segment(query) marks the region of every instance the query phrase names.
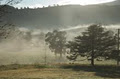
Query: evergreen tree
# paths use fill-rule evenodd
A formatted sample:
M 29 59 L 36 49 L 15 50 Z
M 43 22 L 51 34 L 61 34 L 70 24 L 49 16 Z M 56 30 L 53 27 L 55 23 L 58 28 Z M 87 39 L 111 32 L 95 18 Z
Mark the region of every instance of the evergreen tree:
M 119 50 L 120 46 L 120 29 L 118 29 L 118 32 L 119 33 L 115 34 L 114 38 L 115 38 L 116 45 L 116 49 L 112 51 L 111 56 L 110 54 L 109 59 L 113 59 L 117 61 L 117 65 L 119 66 L 120 58 L 120 48 Z
M 94 61 L 95 59 L 99 60 L 104 57 L 106 59 L 108 59 L 113 49 L 114 51 L 115 47 L 116 42 L 115 44 L 115 42 L 114 35 L 112 31 L 109 31 L 104 28 L 100 25 L 95 24 L 90 26 L 89 26 L 85 32 L 82 32 L 82 34 L 76 37 L 75 36 L 75 40 L 71 42 L 69 42 L 67 46 L 68 46 L 69 49 L 70 47 L 70 56 L 67 57 L 71 60 L 75 60 L 79 55 L 83 57 L 87 57 L 87 59 L 91 61 L 91 65 L 94 66 Z

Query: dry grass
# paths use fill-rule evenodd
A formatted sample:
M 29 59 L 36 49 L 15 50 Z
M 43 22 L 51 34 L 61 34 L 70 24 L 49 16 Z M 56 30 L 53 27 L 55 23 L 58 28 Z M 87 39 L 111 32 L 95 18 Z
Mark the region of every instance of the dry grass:
M 87 65 L 83 66 L 84 65 L 58 65 L 60 66 L 56 65 L 53 66 L 49 65 L 50 66 L 42 65 L 9 65 L 7 66 L 1 66 L 0 69 L 0 79 L 107 79 L 112 79 L 112 76 L 111 78 L 108 76 L 109 77 L 105 77 L 98 75 L 96 75 L 97 71 L 95 70 L 90 69 L 93 67 Z M 116 79 L 120 79 L 119 75 L 117 78 L 116 76 Z M 101 67 L 97 66 L 98 68 L 102 68 L 103 66 Z M 101 73 L 102 75 L 102 72 Z

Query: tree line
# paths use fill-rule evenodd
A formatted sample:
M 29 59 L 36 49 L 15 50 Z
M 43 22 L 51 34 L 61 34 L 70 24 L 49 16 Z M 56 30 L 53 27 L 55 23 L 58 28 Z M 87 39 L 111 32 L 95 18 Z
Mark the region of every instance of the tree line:
M 99 24 L 92 24 L 94 25 L 90 25 L 87 29 L 88 30 L 86 30 L 76 37 L 73 38 L 75 39 L 71 41 L 67 41 L 66 38 L 66 33 L 65 31 L 61 31 L 55 30 L 52 32 L 48 32 L 45 37 L 45 40 L 49 47 L 51 51 L 55 53 L 55 55 L 57 54 L 61 55 L 60 56 L 61 59 L 63 54 L 64 55 L 67 54 L 67 58 L 70 60 L 74 60 L 74 61 L 79 57 L 86 57 L 87 60 L 91 61 L 91 65 L 93 66 L 95 65 L 94 62 L 96 59 L 97 61 L 108 60 L 112 59 L 116 60 L 118 65 L 119 65 L 120 58 L 119 47 L 119 34 L 120 33 L 116 34 L 112 31 L 106 29 Z

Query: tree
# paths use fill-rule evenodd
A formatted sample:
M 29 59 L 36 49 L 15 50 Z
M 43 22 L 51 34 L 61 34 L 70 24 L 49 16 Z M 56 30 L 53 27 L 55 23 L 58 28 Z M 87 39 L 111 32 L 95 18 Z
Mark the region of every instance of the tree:
M 118 29 L 118 32 L 117 37 L 118 35 L 117 42 L 117 64 L 119 67 L 120 55 L 120 48 L 119 50 L 120 44 L 120 35 L 119 37 L 120 33 L 120 29 Z
M 16 29 L 13 24 L 11 24 L 7 23 L 7 24 L 0 25 L 0 42 L 5 39 L 11 37 L 9 36 L 13 35 L 13 31 L 14 33 Z
M 26 33 L 25 31 L 24 39 L 29 42 L 31 41 L 32 37 L 31 31 L 27 31 Z
M 58 54 L 60 54 L 60 58 L 61 58 L 63 53 L 64 55 L 66 51 L 66 46 L 65 48 L 66 42 L 66 32 L 65 31 L 61 31 L 55 30 L 52 32 L 48 32 L 46 35 L 45 40 L 47 44 L 48 44 L 51 51 L 55 53 L 55 55 Z
M 82 34 L 76 37 L 75 36 L 75 40 L 71 42 L 69 42 L 67 46 L 68 46 L 69 49 L 70 47 L 70 53 L 71 55 L 67 57 L 71 60 L 75 60 L 79 55 L 83 57 L 87 57 L 87 59 L 91 61 L 91 65 L 94 66 L 94 61 L 95 59 L 100 60 L 102 58 L 108 59 L 112 51 L 113 50 L 115 49 L 115 45 L 116 43 L 114 37 L 114 35 L 112 31 L 109 31 L 104 28 L 100 25 L 95 24 L 90 26 L 89 26 L 85 32 L 82 32 Z
M 5 10 L 8 5 L 12 6 L 12 5 L 20 3 L 22 0 L 0 0 L 0 20 L 2 16 L 3 17 L 6 13 L 7 13 L 9 12 Z
M 119 66 L 120 58 L 120 48 L 119 50 L 120 46 L 120 29 L 118 29 L 118 33 L 117 34 L 116 33 L 114 37 L 115 39 L 116 45 L 116 49 L 112 51 L 112 52 L 109 58 L 112 59 L 116 60 L 117 62 L 118 67 Z
M 5 21 L 2 21 L 2 16 L 3 18 L 5 14 L 9 12 L 7 11 L 9 6 L 7 5 L 12 5 L 17 4 L 23 0 L 0 0 L 0 40 L 6 39 L 7 37 L 11 37 L 10 36 L 13 32 L 14 31 L 15 33 L 15 27 L 13 26 L 16 26 L 12 24 Z

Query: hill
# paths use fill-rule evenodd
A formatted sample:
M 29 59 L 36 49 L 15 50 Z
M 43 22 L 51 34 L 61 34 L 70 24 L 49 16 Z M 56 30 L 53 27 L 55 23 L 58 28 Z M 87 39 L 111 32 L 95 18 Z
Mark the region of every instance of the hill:
M 58 6 L 42 8 L 38 8 L 32 9 L 28 8 L 20 9 L 11 9 L 11 11 L 12 13 L 7 14 L 4 18 L 4 20 L 15 24 L 19 26 L 33 28 L 48 29 L 62 27 L 73 26 L 87 24 L 94 23 L 111 24 L 119 24 L 120 22 L 120 5 L 91 5 L 87 6 L 73 5 L 68 5 L 64 6 Z

